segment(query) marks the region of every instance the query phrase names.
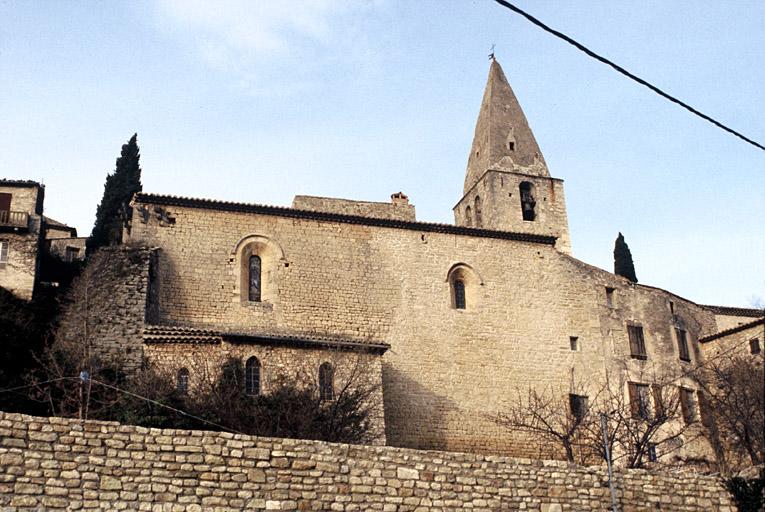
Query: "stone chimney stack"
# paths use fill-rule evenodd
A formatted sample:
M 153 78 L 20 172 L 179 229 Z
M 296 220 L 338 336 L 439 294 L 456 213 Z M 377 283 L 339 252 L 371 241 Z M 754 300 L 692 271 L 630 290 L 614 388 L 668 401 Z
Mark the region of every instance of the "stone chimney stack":
M 391 195 L 391 200 L 392 204 L 397 205 L 408 205 L 409 203 L 408 196 L 403 193 L 404 192 L 398 192 Z

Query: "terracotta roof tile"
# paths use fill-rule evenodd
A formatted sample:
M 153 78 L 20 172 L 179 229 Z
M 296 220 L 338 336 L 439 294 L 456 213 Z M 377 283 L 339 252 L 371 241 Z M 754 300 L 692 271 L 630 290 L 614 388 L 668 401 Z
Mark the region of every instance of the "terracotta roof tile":
M 765 326 L 765 317 L 763 317 L 747 323 L 728 329 L 719 332 L 699 339 L 699 343 L 704 343 L 746 330 L 761 324 Z
M 384 352 L 391 346 L 387 343 L 365 339 L 359 339 L 339 336 L 337 337 L 306 333 L 241 332 L 219 331 L 179 326 L 160 326 L 155 325 L 144 327 L 144 342 L 149 344 L 168 343 L 219 344 L 224 340 L 231 343 L 247 343 L 312 347 L 330 347 L 352 349 L 363 349 Z
M 715 314 L 733 316 L 761 317 L 765 316 L 765 309 L 764 309 L 733 307 L 710 305 L 701 305 L 705 308 L 715 313 Z

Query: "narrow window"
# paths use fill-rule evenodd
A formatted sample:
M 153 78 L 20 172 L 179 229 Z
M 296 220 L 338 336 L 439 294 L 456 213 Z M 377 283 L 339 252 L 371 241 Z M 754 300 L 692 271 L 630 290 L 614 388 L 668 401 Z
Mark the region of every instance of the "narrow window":
M 707 426 L 711 425 L 712 419 L 710 415 L 710 407 L 709 402 L 703 392 L 699 390 L 696 397 L 698 401 L 699 417 L 703 425 Z
M 628 388 L 630 403 L 632 417 L 638 419 L 650 419 L 649 389 L 649 385 L 634 383 L 628 383 Z
M 694 395 L 694 390 L 680 387 L 680 401 L 683 418 L 686 424 L 693 423 L 696 419 L 696 407 Z
M 12 198 L 12 194 L 6 193 L 0 193 L 0 224 L 7 224 L 9 221 L 11 200 Z
M 631 357 L 637 359 L 646 360 L 647 356 L 646 351 L 643 333 L 643 328 L 640 326 L 628 326 L 628 333 Z
M 71 247 L 67 246 L 65 249 L 65 258 L 64 258 L 66 262 L 72 262 L 77 260 L 79 252 L 79 248 Z
M 570 412 L 573 417 L 577 422 L 581 422 L 587 412 L 588 406 L 588 398 L 582 395 L 570 394 L 569 397 Z
M 669 306 L 671 314 L 673 315 L 675 314 L 674 303 L 673 301 L 669 301 Z
M 482 227 L 482 217 L 481 200 L 480 196 L 476 196 L 474 203 L 475 213 L 475 223 L 476 227 Z
M 513 141 L 509 141 L 508 144 L 508 148 L 510 151 L 514 151 L 515 149 L 515 142 Z
M 535 221 L 535 200 L 533 194 L 533 185 L 529 182 L 524 181 L 519 185 L 521 201 L 523 221 Z
M 334 383 L 333 385 L 334 371 L 332 366 L 330 363 L 326 362 L 320 365 L 319 372 L 319 384 L 320 400 L 334 400 Z
M 5 240 L 0 240 L 0 266 L 4 266 L 8 261 L 9 245 L 9 241 Z
M 755 338 L 755 339 L 750 340 L 749 344 L 750 346 L 750 350 L 751 354 L 758 354 L 762 351 L 761 350 L 759 339 Z
M 466 304 L 465 285 L 463 280 L 457 278 L 453 283 L 454 309 L 466 309 Z
M 472 226 L 472 214 L 471 207 L 467 206 L 465 210 L 465 214 L 466 224 L 468 226 Z
M 664 395 L 663 391 L 662 386 L 656 384 L 651 385 L 651 390 L 653 395 L 654 409 L 657 416 L 659 417 L 663 416 L 665 411 L 664 402 Z
M 249 257 L 249 301 L 261 302 L 261 258 L 255 254 Z
M 649 462 L 655 462 L 658 460 L 656 448 L 656 443 L 650 443 L 650 441 L 647 445 L 647 454 Z
M 177 390 L 179 393 L 184 395 L 188 393 L 189 379 L 189 372 L 187 368 L 182 368 L 178 370 L 177 377 Z
M 261 391 L 260 372 L 261 365 L 258 359 L 253 356 L 246 361 L 245 368 L 245 392 L 249 395 L 259 395 Z
M 675 328 L 678 344 L 679 354 L 679 358 L 684 361 L 688 362 L 690 361 L 690 357 L 687 339 L 687 332 L 684 330 L 679 328 Z
M 614 308 L 614 295 L 615 289 L 610 287 L 606 287 L 606 303 L 607 307 L 612 308 Z
M 580 350 L 579 345 L 579 341 L 578 337 L 574 336 L 570 336 L 570 347 L 572 351 L 578 351 Z

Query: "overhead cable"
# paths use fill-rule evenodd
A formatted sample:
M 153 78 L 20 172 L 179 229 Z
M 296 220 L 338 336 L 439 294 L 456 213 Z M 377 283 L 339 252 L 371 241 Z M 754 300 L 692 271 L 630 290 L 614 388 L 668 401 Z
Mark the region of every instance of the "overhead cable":
M 757 142 L 696 109 L 688 104 L 665 92 L 661 89 L 645 80 L 637 76 L 610 60 L 596 53 L 570 37 L 550 27 L 538 19 L 505 0 L 493 0 L 497 3 L 522 16 L 532 23 L 547 32 L 563 40 L 589 56 L 611 67 L 618 72 L 636 82 L 644 86 L 668 100 L 684 108 L 693 114 L 711 123 L 721 129 L 764 151 L 765 151 L 765 146 Z

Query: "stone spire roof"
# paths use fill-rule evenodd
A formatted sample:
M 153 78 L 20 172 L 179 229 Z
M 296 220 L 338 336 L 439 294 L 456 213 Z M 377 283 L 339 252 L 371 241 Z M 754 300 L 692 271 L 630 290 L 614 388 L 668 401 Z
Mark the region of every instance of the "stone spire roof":
M 544 159 L 519 103 L 511 88 L 499 63 L 493 59 L 491 65 L 478 119 L 468 163 L 464 188 L 464 193 L 468 192 L 488 169 L 512 171 L 517 170 L 525 173 L 550 177 Z

